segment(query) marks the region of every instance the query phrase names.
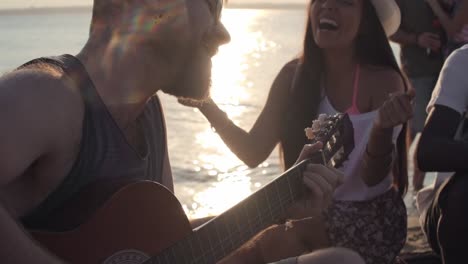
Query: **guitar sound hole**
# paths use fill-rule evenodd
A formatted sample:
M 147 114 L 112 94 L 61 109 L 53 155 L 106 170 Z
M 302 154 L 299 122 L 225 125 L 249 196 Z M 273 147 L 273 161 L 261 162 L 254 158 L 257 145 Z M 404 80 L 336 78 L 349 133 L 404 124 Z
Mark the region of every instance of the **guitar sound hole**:
M 103 264 L 141 264 L 143 263 L 150 258 L 149 256 L 142 252 L 137 250 L 124 250 L 116 253 L 111 256 L 104 261 Z

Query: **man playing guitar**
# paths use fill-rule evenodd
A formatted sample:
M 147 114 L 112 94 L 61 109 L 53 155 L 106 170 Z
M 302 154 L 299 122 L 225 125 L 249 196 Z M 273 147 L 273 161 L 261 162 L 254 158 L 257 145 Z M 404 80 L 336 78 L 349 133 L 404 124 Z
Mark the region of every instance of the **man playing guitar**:
M 168 160 L 164 118 L 156 92 L 160 90 L 175 96 L 203 100 L 209 93 L 211 61 L 219 46 L 229 41 L 230 36 L 219 19 L 223 0 L 95 0 L 89 40 L 79 54 L 33 60 L 0 78 L 0 231 L 2 238 L 0 245 L 1 263 L 62 263 L 67 262 L 42 247 L 24 229 L 63 232 L 80 223 L 67 223 L 58 216 L 61 208 L 86 186 L 97 181 L 146 180 L 162 183 L 169 191 L 173 190 L 172 176 Z M 244 247 L 226 259 L 225 263 L 261 261 L 272 261 L 301 254 L 312 246 L 318 248 L 327 246 L 313 244 L 322 234 L 314 234 L 307 226 L 319 218 L 308 218 L 279 226 L 273 226 L 256 237 Z M 321 165 L 310 165 L 305 168 L 304 182 L 313 195 L 315 206 L 323 206 L 340 181 L 340 173 Z M 324 258 L 336 264 L 336 258 L 346 258 L 348 263 L 360 263 L 359 256 L 346 250 L 332 249 L 299 258 L 299 263 L 325 263 Z M 319 144 L 304 147 L 302 159 L 321 148 Z M 77 208 L 84 205 L 78 201 Z

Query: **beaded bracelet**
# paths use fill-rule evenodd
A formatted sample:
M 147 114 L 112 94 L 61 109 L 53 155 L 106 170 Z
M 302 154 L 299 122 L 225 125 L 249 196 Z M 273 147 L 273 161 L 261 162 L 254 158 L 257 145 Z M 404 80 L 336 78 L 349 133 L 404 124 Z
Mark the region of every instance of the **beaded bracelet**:
M 388 152 L 383 154 L 375 155 L 370 154 L 367 147 L 366 148 L 364 153 L 364 157 L 362 162 L 365 167 L 369 167 L 369 161 L 373 160 L 374 161 L 379 160 L 385 162 L 383 167 L 381 167 L 387 169 L 391 167 L 393 162 L 394 149 L 392 147 L 392 150 Z

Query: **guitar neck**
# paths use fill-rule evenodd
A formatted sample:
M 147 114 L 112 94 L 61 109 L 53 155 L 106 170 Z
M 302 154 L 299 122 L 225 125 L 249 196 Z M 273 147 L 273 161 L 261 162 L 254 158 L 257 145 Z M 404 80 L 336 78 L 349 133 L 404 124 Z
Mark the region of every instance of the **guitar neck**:
M 151 258 L 144 264 L 169 263 L 215 263 L 223 258 L 238 248 L 259 232 L 274 223 L 276 223 L 284 216 L 286 211 L 290 206 L 294 202 L 301 198 L 304 194 L 305 188 L 302 179 L 302 173 L 305 167 L 309 163 L 323 163 L 324 157 L 322 153 L 318 153 L 312 159 L 304 161 L 288 170 L 265 186 L 235 206 L 205 224 L 193 232 L 190 236 L 167 249 L 157 256 Z

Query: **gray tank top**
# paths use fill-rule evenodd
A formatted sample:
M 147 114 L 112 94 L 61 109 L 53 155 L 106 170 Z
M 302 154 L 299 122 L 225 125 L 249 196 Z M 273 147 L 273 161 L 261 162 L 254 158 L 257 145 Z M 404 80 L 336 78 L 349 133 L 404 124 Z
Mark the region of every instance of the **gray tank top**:
M 149 100 L 144 111 L 138 118 L 136 123 L 141 129 L 146 147 L 144 153 L 138 153 L 128 142 L 122 131 L 118 126 L 98 94 L 93 83 L 81 62 L 71 55 L 63 55 L 58 57 L 42 58 L 30 61 L 19 68 L 32 67 L 36 64 L 47 64 L 60 70 L 75 83 L 81 92 L 85 109 L 80 148 L 78 156 L 71 170 L 60 185 L 31 213 L 21 220 L 27 228 L 54 231 L 62 231 L 71 227 L 61 226 L 60 222 L 53 219 L 55 212 L 61 210 L 64 205 L 88 185 L 100 181 L 128 181 L 149 180 L 161 183 L 162 179 L 163 164 L 166 148 L 166 140 L 165 129 L 160 102 L 156 94 Z

